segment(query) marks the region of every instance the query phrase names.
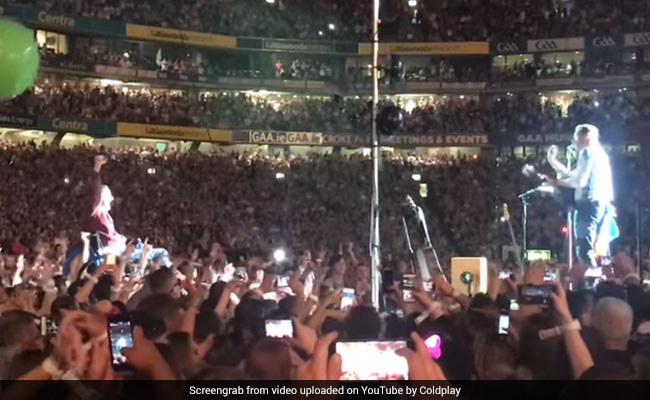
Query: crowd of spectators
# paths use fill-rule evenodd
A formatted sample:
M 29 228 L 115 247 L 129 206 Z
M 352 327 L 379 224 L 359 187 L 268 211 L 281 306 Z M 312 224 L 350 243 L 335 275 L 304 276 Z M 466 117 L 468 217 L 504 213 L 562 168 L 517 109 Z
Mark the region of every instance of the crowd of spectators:
M 204 93 L 197 99 L 190 98 L 187 92 L 121 88 L 110 86 L 100 87 L 76 83 L 57 84 L 44 82 L 12 100 L 0 105 L 0 110 L 22 114 L 146 123 L 156 123 L 185 126 L 206 126 L 229 129 L 253 129 L 330 132 L 367 132 L 370 116 L 368 99 L 356 97 L 322 97 L 290 95 L 256 95 L 238 92 Z M 511 95 L 482 100 L 467 96 L 422 96 L 414 102 L 408 98 L 387 98 L 385 102 L 392 101 L 405 109 L 404 133 L 418 135 L 461 133 L 481 133 L 506 137 L 523 133 L 548 133 L 569 132 L 576 124 L 587 121 L 600 127 L 607 139 L 620 134 L 629 124 L 650 118 L 650 105 L 622 91 L 614 94 L 593 93 L 574 97 L 566 110 L 552 99 L 536 94 L 521 96 Z
M 246 378 L 284 380 L 340 379 L 352 355 L 327 351 L 333 341 L 414 339 L 415 350 L 400 349 L 411 380 L 648 379 L 647 331 L 650 320 L 650 298 L 634 268 L 633 259 L 621 252 L 604 282 L 585 290 L 582 265 L 569 270 L 560 266 L 550 307 L 524 304 L 512 308 L 519 284 L 540 285 L 550 265 L 535 264 L 522 273 L 499 266 L 499 248 L 508 242 L 507 226 L 499 221 L 502 202 L 510 204 L 515 231 L 520 235 L 517 193 L 535 183 L 518 173 L 524 161 L 512 159 L 435 158 L 384 154 L 382 171 L 382 268 L 394 270 L 395 282 L 386 282 L 384 314 L 371 306 L 367 249 L 370 160 L 360 156 L 317 155 L 272 157 L 249 153 L 158 153 L 144 149 L 102 150 L 109 160 L 100 175 L 116 196 L 112 212 L 118 231 L 133 239 L 146 237 L 142 258 L 130 263 L 131 244 L 114 265 L 107 263 L 78 277 L 62 274 L 65 251 L 79 241 L 79 222 L 87 203 L 92 161 L 99 149 L 84 146 L 64 149 L 30 143 L 2 143 L 0 150 L 0 178 L 5 184 L 1 193 L 0 376 L 4 379 L 113 380 L 117 376 L 110 363 L 122 346 L 114 344 L 112 356 L 106 333 L 106 319 L 120 313 L 134 324 L 133 339 L 121 352 L 139 375 L 126 374 L 122 378 L 236 380 Z M 416 169 L 430 186 L 428 198 L 416 200 L 423 206 L 445 271 L 452 255 L 484 255 L 494 261 L 489 268 L 486 293 L 459 294 L 438 274 L 432 280 L 435 298 L 416 280 L 413 302 L 404 301 L 399 275 L 406 273 L 406 242 L 400 230 L 404 193 L 416 194 L 418 185 L 409 176 Z M 650 159 L 645 155 L 613 156 L 618 192 L 627 196 L 617 199 L 622 235 L 616 250 L 629 250 L 633 228 L 629 224 L 629 204 L 635 195 L 648 196 Z M 565 214 L 555 201 L 539 196 L 531 206 L 530 247 L 542 248 L 564 240 L 559 231 Z M 291 340 L 268 337 L 264 320 L 293 318 L 294 336 Z M 150 243 L 172 249 L 172 270 L 146 260 Z M 338 310 L 344 288 L 355 288 L 355 302 L 351 308 Z M 17 382 L 0 386 L 3 396 L 30 395 Z M 498 313 L 510 312 L 511 322 L 505 337 L 497 333 Z M 437 334 L 441 346 L 433 354 L 422 340 Z M 102 396 L 117 397 L 121 386 L 102 386 Z M 75 388 L 100 395 L 96 386 L 80 382 Z M 270 256 L 278 248 L 287 249 L 288 262 Z M 167 386 L 166 399 L 177 399 L 173 386 Z M 499 279 L 499 270 L 511 273 L 509 279 Z M 278 283 L 287 274 L 288 286 Z M 371 367 L 388 368 L 384 361 Z
M 496 0 L 485 1 L 471 0 L 457 1 L 452 3 L 424 0 L 418 1 L 416 7 L 410 7 L 405 0 L 382 1 L 380 34 L 384 40 L 437 41 L 463 41 L 496 39 L 543 38 L 592 34 L 618 34 L 626 32 L 642 32 L 650 29 L 650 21 L 643 16 L 649 11 L 647 3 L 637 0 L 612 3 L 588 0 L 546 0 L 542 1 Z M 100 19 L 121 21 L 173 28 L 237 35 L 301 39 L 330 39 L 369 40 L 371 29 L 371 2 L 335 0 L 301 1 L 276 0 L 273 4 L 255 0 L 239 1 L 231 0 L 182 2 L 169 0 L 164 2 L 109 0 L 99 2 L 86 0 L 51 1 L 39 0 L 36 5 L 54 11 Z M 10 0 L 9 3 L 26 3 L 34 6 L 34 1 Z

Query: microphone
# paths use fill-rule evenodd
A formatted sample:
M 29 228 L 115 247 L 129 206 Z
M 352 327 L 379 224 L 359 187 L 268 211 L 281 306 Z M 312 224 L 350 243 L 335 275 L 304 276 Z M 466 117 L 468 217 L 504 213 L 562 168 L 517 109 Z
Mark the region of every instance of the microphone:
M 405 198 L 405 204 L 411 208 L 416 208 L 417 206 L 414 201 L 412 197 L 410 195 L 406 195 Z

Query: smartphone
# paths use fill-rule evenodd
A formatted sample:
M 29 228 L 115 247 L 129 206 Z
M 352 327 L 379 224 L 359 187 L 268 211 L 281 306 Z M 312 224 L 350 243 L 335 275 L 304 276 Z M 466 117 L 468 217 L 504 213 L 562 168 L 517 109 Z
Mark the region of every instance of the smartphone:
M 498 335 L 508 336 L 508 331 L 510 324 L 510 318 L 509 314 L 505 313 L 501 313 L 499 316 L 498 321 L 498 326 L 497 331 Z
M 45 336 L 49 334 L 54 334 L 58 333 L 58 328 L 55 323 L 51 320 L 44 316 L 41 316 L 39 325 L 41 336 Z
M 342 380 L 404 380 L 408 378 L 408 365 L 405 358 L 396 354 L 395 351 L 406 346 L 406 341 L 367 341 L 363 342 L 336 342 L 336 352 L 341 356 L 342 362 Z
M 414 281 L 415 283 L 415 275 L 411 274 L 404 274 L 402 280 L 401 286 L 403 297 L 403 301 L 408 302 L 414 302 L 413 291 L 415 287 Z
M 113 316 L 108 319 L 108 336 L 110 345 L 111 357 L 111 362 L 112 366 L 115 371 L 129 371 L 133 369 L 128 362 L 125 356 L 120 353 L 123 348 L 133 347 L 132 324 L 129 315 L 125 314 L 121 314 L 119 315 Z
M 382 271 L 382 287 L 384 292 L 385 292 L 389 291 L 392 287 L 394 282 L 394 271 L 391 269 L 386 269 Z
M 550 294 L 555 292 L 555 285 L 523 285 L 518 287 L 518 299 L 520 304 L 547 305 L 551 303 Z
M 294 336 L 293 322 L 289 319 L 283 319 L 281 320 L 265 320 L 265 328 L 266 336 L 275 338 L 292 337 Z
M 290 276 L 288 275 L 282 275 L 277 277 L 277 287 L 280 288 L 284 287 L 288 287 L 289 279 L 290 281 Z
M 246 278 L 246 268 L 242 267 L 237 267 L 234 272 L 233 275 L 235 280 L 238 281 L 244 281 Z
M 506 270 L 500 270 L 498 274 L 498 279 L 502 280 L 506 280 L 510 278 L 510 272 Z
M 429 281 L 425 281 L 424 283 L 423 281 L 423 287 L 424 291 L 428 292 L 429 293 L 433 292 L 433 282 Z
M 106 264 L 109 265 L 115 265 L 116 263 L 116 258 L 115 254 L 108 254 L 106 257 Z
M 355 290 L 351 288 L 344 288 L 343 290 L 343 294 L 340 305 L 340 310 L 344 310 L 348 309 L 353 305 L 354 301 Z

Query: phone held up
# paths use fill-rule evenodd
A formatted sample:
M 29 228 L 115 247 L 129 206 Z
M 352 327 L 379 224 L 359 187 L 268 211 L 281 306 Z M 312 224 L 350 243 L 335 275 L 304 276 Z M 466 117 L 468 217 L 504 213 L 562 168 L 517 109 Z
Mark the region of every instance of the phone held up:
M 343 295 L 341 299 L 340 306 L 340 310 L 345 310 L 349 309 L 353 305 L 355 297 L 355 289 L 349 288 L 344 288 L 343 291 Z
M 128 362 L 125 356 L 121 354 L 121 349 L 133 347 L 132 323 L 128 314 L 122 314 L 113 316 L 108 319 L 108 336 L 110 345 L 111 357 L 111 363 L 114 370 L 118 372 L 125 371 L 130 371 L 134 369 L 132 367 Z
M 555 285 L 544 284 L 542 285 L 525 285 L 519 286 L 518 291 L 518 299 L 519 304 L 536 305 L 550 305 L 551 301 L 550 294 L 556 291 Z
M 501 336 L 507 336 L 510 325 L 510 316 L 509 314 L 502 311 L 499 315 L 498 322 L 497 333 Z
M 273 320 L 269 319 L 265 321 L 265 332 L 267 337 L 278 338 L 289 337 L 293 337 L 294 335 L 293 321 L 291 319 L 287 319 Z
M 402 278 L 401 287 L 402 292 L 403 296 L 403 301 L 408 302 L 414 302 L 413 291 L 415 288 L 415 278 L 416 278 L 414 274 L 404 274 Z

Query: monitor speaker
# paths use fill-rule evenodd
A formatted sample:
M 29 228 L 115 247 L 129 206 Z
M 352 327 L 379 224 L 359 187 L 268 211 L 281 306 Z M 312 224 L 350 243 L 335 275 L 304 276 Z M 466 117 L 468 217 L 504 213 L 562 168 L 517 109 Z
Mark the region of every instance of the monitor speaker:
M 474 295 L 478 293 L 487 293 L 488 276 L 487 259 L 484 257 L 454 257 L 451 261 L 451 282 L 452 286 L 457 292 L 465 294 Z

